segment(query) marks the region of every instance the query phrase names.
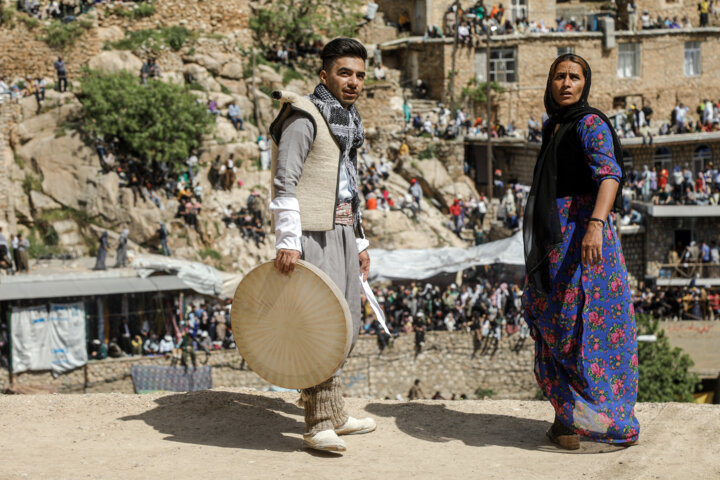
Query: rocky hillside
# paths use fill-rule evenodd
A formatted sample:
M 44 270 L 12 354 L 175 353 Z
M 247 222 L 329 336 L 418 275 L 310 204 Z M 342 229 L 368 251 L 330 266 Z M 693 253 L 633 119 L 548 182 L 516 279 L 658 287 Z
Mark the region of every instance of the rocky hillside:
M 226 23 L 223 9 L 243 2 L 193 2 L 157 2 L 158 14 L 136 23 L 103 10 L 92 17 L 93 25 L 83 35 L 84 49 L 79 43 L 65 53 L 70 72 L 72 92 L 60 93 L 49 90 L 39 112 L 35 97 L 25 97 L 17 104 L 6 102 L 2 108 L 4 136 L 0 142 L 3 177 L 0 222 L 10 232 L 33 229 L 35 243 L 57 243 L 52 251 L 83 255 L 92 254 L 100 231 L 109 230 L 111 242 L 127 226 L 135 249 L 155 249 L 154 237 L 160 221 L 165 222 L 170 232 L 170 248 L 177 257 L 206 261 L 227 270 L 244 271 L 274 255 L 274 239 L 271 234 L 263 246 L 242 239 L 237 229 L 225 227 L 221 219 L 224 207 L 229 204 L 236 208 L 244 205 L 251 191 L 257 190 L 266 206 L 269 197 L 270 173 L 259 169 L 257 136 L 263 134 L 277 111 L 267 93 L 281 88 L 305 94 L 317 81 L 309 71 L 293 70 L 259 61 L 254 76 L 247 54 L 247 19 Z M 183 220 L 175 217 L 177 200 L 162 195 L 162 210 L 150 201 L 134 200 L 130 188 L 123 188 L 116 172 L 103 173 L 93 139 L 84 133 L 77 75 L 83 65 L 108 73 L 139 72 L 146 49 L 113 43 L 128 37 L 128 31 L 184 25 L 196 33 L 179 48 L 164 48 L 154 51 L 164 82 L 184 84 L 189 74 L 196 80 L 191 91 L 200 101 L 215 100 L 223 113 L 202 143 L 198 177 L 204 193 L 202 212 L 199 217 L 203 235 L 186 226 Z M 367 211 L 366 228 L 374 248 L 423 248 L 465 244 L 446 227 L 447 215 L 441 211 L 456 196 L 477 195 L 471 181 L 462 174 L 462 144 L 438 144 L 429 148 L 427 139 L 410 138 L 411 157 L 396 161 L 400 140 L 402 92 L 399 86 L 399 72 L 390 72 L 388 82 L 369 84 L 358 106 L 366 124 L 370 156 L 376 161 L 385 156 L 395 168 L 385 184 L 397 200 L 407 191 L 410 178 L 418 178 L 427 195 L 419 222 L 400 211 Z M 46 76 L 49 83 L 55 82 L 48 69 L 57 53 L 33 36 L 26 25 L 17 20 L 12 34 L 17 48 L 0 53 L 4 73 L 18 78 L 26 73 Z M 213 190 L 208 179 L 210 164 L 218 156 L 225 160 L 233 153 L 242 185 L 227 192 Z M 225 115 L 228 104 L 236 101 L 246 118 L 244 131 L 236 131 Z M 32 52 L 23 59 L 14 55 L 19 51 Z M 0 37 L 9 38 L 10 32 L 5 28 Z M 181 15 L 177 12 L 197 11 L 192 15 Z M 257 101 L 257 118 L 252 114 Z

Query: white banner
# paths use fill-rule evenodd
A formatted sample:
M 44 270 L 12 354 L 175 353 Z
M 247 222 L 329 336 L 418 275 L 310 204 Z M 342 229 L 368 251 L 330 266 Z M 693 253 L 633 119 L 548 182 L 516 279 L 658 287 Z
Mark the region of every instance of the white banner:
M 55 375 L 83 366 L 87 363 L 86 333 L 85 324 L 85 308 L 82 302 L 68 304 L 50 304 L 50 337 L 52 370 Z
M 49 314 L 45 306 L 35 307 L 13 307 L 11 316 L 13 373 L 19 373 L 30 370 L 36 371 L 51 370 L 56 375 L 84 365 L 87 361 L 85 322 L 85 310 L 82 302 L 70 304 L 51 304 Z
M 45 306 L 40 307 L 13 307 L 11 315 L 12 359 L 13 372 L 18 373 L 30 370 L 51 370 L 51 360 L 49 340 L 49 323 Z

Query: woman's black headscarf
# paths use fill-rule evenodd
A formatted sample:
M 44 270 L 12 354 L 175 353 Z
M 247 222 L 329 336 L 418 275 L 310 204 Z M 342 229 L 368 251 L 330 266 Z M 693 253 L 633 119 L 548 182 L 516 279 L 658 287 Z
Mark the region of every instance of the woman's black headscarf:
M 565 54 L 558 57 L 551 66 L 548 76 L 544 99 L 546 110 L 550 118 L 543 130 L 541 148 L 533 175 L 533 182 L 526 206 L 523 229 L 526 270 L 529 282 L 538 290 L 549 292 L 551 288 L 550 284 L 547 257 L 552 247 L 563 242 L 556 200 L 558 155 L 563 154 L 557 150 L 564 136 L 572 132 L 580 120 L 588 114 L 596 114 L 608 125 L 612 135 L 615 158 L 622 172 L 622 149 L 618 138 L 608 118 L 600 111 L 589 106 L 588 99 L 591 83 L 591 68 L 585 59 L 573 54 Z M 580 65 L 585 76 L 585 83 L 580 99 L 574 104 L 564 107 L 557 104 L 552 95 L 552 82 L 557 66 L 561 63 L 568 60 Z M 622 207 L 622 184 L 624 177 L 623 171 L 614 206 L 617 211 Z M 556 133 L 554 129 L 559 125 Z

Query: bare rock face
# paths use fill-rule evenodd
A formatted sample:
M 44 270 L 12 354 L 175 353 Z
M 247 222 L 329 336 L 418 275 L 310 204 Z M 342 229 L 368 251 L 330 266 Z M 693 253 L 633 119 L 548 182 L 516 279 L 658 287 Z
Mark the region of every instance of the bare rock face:
M 25 143 L 29 141 L 33 138 L 45 132 L 54 132 L 58 126 L 67 121 L 76 118 L 82 110 L 82 106 L 78 101 L 73 99 L 71 102 L 51 111 L 31 118 L 18 125 L 17 132 L 21 143 Z
M 51 226 L 58 234 L 58 243 L 63 249 L 71 252 L 76 255 L 84 255 L 88 254 L 88 249 L 80 228 L 78 224 L 74 220 L 66 219 L 51 222 Z
M 39 212 L 56 209 L 62 206 L 57 202 L 43 193 L 32 190 L 29 195 L 32 209 L 35 213 Z
M 256 66 L 257 74 L 262 84 L 266 85 L 274 89 L 279 89 L 283 88 L 282 76 L 271 67 L 270 66 L 261 64 Z
M 179 85 L 184 85 L 185 81 L 181 73 L 175 72 L 161 72 L 160 80 L 164 82 Z
M 231 61 L 223 65 L 219 73 L 222 77 L 234 80 L 244 80 L 244 68 L 242 64 L 238 61 Z
M 111 26 L 107 27 L 96 28 L 96 32 L 98 40 L 102 42 L 114 42 L 120 40 L 124 38 L 124 33 L 123 29 L 118 26 Z
M 113 73 L 118 73 L 124 70 L 138 75 L 143 64 L 141 60 L 130 52 L 118 50 L 119 51 L 104 51 L 89 60 L 89 67 L 94 70 L 98 70 L 108 74 Z

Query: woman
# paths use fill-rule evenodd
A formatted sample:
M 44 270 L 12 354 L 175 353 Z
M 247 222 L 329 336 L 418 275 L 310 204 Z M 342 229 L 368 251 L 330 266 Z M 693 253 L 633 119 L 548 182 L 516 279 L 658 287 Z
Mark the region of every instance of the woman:
M 128 259 L 127 258 L 127 249 L 129 230 L 126 228 L 122 230 L 122 231 L 120 236 L 118 240 L 118 244 L 116 256 L 116 262 L 115 267 L 117 268 L 126 267 Z
M 96 263 L 93 270 L 106 270 L 107 268 L 105 263 L 107 254 L 110 248 L 108 240 L 108 235 L 107 231 L 104 231 L 101 236 L 99 243 L 96 260 Z
M 606 116 L 587 104 L 592 73 L 586 61 L 579 56 L 567 54 L 557 58 L 550 68 L 544 100 L 549 117 L 543 129 L 543 143 L 535 169 L 532 188 L 527 202 L 524 226 L 526 277 L 523 299 L 525 317 L 536 343 L 536 379 L 555 409 L 555 420 L 547 436 L 565 449 L 579 449 L 579 435 L 601 442 L 630 446 L 638 440 L 639 426 L 634 414 L 638 377 L 636 331 L 626 268 L 619 241 L 612 224 L 611 209 L 623 206 L 620 193 L 623 173 L 617 159 L 622 158 L 620 144 Z

